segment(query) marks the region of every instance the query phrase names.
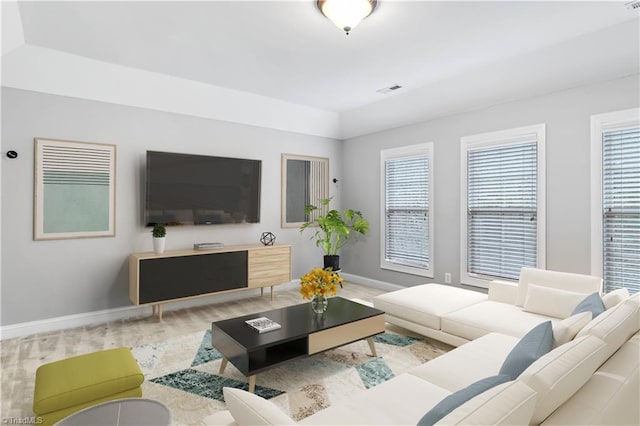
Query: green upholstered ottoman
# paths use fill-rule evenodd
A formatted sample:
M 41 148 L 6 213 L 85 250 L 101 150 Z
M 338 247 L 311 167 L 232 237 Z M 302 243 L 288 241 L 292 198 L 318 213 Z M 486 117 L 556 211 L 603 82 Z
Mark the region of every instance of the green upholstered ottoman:
M 78 356 L 54 362 L 40 366 L 36 372 L 33 407 L 34 414 L 42 418 L 43 425 L 52 424 L 78 410 L 103 402 L 115 399 L 142 396 L 141 384 L 145 378 L 129 348 L 121 347 Z

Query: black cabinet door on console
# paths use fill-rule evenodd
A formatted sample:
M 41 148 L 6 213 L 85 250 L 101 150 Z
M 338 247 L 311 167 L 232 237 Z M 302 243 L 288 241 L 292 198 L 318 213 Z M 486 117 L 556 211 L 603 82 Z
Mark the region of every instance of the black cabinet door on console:
M 140 261 L 139 278 L 139 293 L 140 303 L 150 303 L 222 291 L 247 287 L 247 251 L 205 254 L 201 255 L 144 259 Z

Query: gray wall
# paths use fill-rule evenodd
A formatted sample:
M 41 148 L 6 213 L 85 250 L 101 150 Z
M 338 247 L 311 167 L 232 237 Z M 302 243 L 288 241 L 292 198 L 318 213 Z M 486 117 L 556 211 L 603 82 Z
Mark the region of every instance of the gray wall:
M 113 308 L 129 306 L 127 257 L 131 252 L 152 251 L 151 234 L 142 223 L 145 150 L 153 150 L 257 159 L 262 160 L 261 224 L 222 225 L 176 228 L 168 228 L 167 250 L 189 248 L 196 242 L 220 241 L 227 245 L 257 243 L 261 232 L 270 231 L 276 233 L 278 243 L 293 244 L 293 277 L 298 277 L 312 266 L 320 264 L 322 252 L 296 229 L 280 229 L 281 153 L 330 157 L 331 176 L 340 178 L 341 143 L 335 140 L 181 115 L 12 89 L 2 88 L 2 151 L 12 149 L 20 152 L 17 160 L 2 159 L 2 257 L 1 324 L 7 325 Z M 34 137 L 41 137 L 117 144 L 117 180 L 116 237 L 43 241 L 33 241 L 33 213 Z M 340 197 L 337 187 L 331 186 L 338 206 Z
M 403 285 L 413 285 L 430 281 L 444 283 L 444 272 L 451 272 L 454 284 L 459 283 L 460 257 L 460 138 L 469 135 L 541 123 L 546 123 L 546 269 L 590 274 L 590 115 L 638 107 L 640 90 L 638 74 L 630 77 L 573 89 L 552 94 L 437 119 L 415 125 L 398 128 L 347 140 L 343 148 L 345 167 L 343 173 L 342 202 L 345 206 L 361 209 L 372 225 L 372 232 L 366 240 L 344 249 L 343 268 L 351 273 L 382 281 Z M 380 191 L 371 184 L 380 180 L 380 149 L 434 141 L 435 275 L 433 280 L 381 269 L 379 265 L 380 241 Z
M 221 241 L 228 245 L 257 242 L 260 232 L 273 231 L 279 242 L 293 244 L 293 276 L 298 277 L 320 261 L 322 252 L 295 229 L 280 229 L 280 153 L 330 157 L 330 178 L 339 178 L 339 183 L 331 186 L 331 195 L 336 197 L 335 207 L 360 209 L 371 222 L 371 235 L 343 249 L 341 263 L 346 272 L 368 278 L 403 285 L 411 285 L 426 282 L 425 278 L 379 269 L 379 157 L 381 149 L 432 141 L 435 145 L 434 177 L 435 219 L 435 282 L 444 282 L 444 272 L 452 272 L 454 283 L 459 281 L 460 137 L 485 132 L 539 123 L 547 124 L 547 268 L 582 273 L 590 272 L 589 167 L 590 143 L 590 115 L 640 106 L 639 81 L 635 76 L 461 114 L 339 142 L 335 140 L 155 111 L 4 88 L 2 92 L 2 151 L 13 149 L 21 154 L 17 160 L 2 159 L 2 219 L 1 324 L 6 325 L 128 306 L 128 275 L 127 256 L 132 252 L 152 250 L 151 235 L 142 225 L 143 178 L 145 150 L 155 150 L 261 159 L 263 163 L 261 224 L 168 228 L 167 249 L 189 248 L 194 242 Z M 43 137 L 117 144 L 117 237 L 109 238 L 33 241 L 33 137 Z

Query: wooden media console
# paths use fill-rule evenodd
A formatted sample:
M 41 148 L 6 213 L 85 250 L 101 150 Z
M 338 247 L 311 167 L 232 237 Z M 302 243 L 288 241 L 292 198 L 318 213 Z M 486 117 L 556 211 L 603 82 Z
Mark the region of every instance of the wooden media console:
M 130 275 L 129 284 L 129 296 L 134 305 L 153 305 L 153 314 L 162 320 L 162 304 L 175 301 L 256 288 L 260 288 L 263 295 L 264 287 L 270 287 L 272 300 L 274 295 L 274 285 L 291 282 L 291 247 L 287 245 L 262 246 L 256 245 L 222 247 L 206 250 L 188 250 L 168 251 L 162 254 L 156 254 L 152 252 L 134 253 L 129 256 Z

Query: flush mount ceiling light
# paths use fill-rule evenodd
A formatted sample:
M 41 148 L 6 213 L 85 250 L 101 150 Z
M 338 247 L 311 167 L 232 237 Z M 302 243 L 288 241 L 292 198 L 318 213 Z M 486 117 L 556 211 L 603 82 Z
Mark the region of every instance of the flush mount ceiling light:
M 365 18 L 373 12 L 377 5 L 377 0 L 317 0 L 317 5 L 322 14 L 332 21 L 337 27 L 344 31 L 347 35 Z

